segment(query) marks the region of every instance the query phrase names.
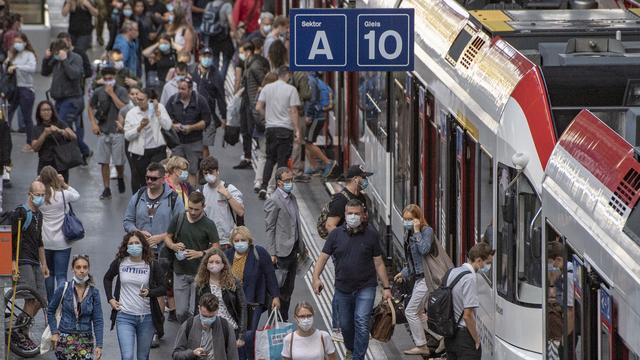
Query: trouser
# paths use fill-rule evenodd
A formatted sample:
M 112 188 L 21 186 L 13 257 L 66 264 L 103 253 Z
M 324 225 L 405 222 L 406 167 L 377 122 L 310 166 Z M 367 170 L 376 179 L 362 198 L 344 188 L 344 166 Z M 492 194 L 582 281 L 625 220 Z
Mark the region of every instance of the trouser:
M 287 271 L 287 275 L 283 284 L 280 288 L 280 299 L 281 305 L 279 309 L 282 318 L 285 322 L 288 321 L 289 310 L 291 301 L 291 296 L 294 290 L 296 275 L 296 271 L 298 263 L 298 252 L 295 248 L 287 257 L 278 257 L 277 262 L 277 269 Z
M 69 266 L 69 261 L 71 252 L 71 248 L 60 250 L 51 250 L 45 249 L 46 262 L 50 272 L 50 276 L 44 280 L 48 299 L 52 299 L 55 289 L 66 282 L 67 278 L 67 273 Z
M 460 327 L 455 336 L 451 338 L 445 338 L 445 346 L 448 360 L 480 360 L 482 353 L 481 348 L 476 349 L 474 340 L 466 327 Z
M 119 312 L 116 318 L 116 328 L 120 351 L 122 360 L 148 360 L 152 341 L 155 330 L 151 314 L 143 315 L 131 315 L 121 312 Z
M 353 360 L 364 360 L 369 342 L 369 324 L 373 309 L 376 292 L 376 287 L 368 287 L 352 292 L 345 292 L 335 289 L 335 296 L 338 308 L 340 319 L 340 325 L 346 348 L 351 351 Z
M 190 315 L 194 313 L 195 309 L 196 286 L 195 279 L 195 275 L 183 274 L 174 274 L 174 278 L 173 289 L 176 306 L 176 314 L 177 318 L 180 323 L 184 322 Z
M 245 345 L 246 346 L 238 348 L 239 360 L 254 360 L 254 350 L 255 333 L 258 327 L 262 313 L 266 310 L 264 305 L 247 305 L 247 311 L 248 315 L 247 330 L 244 335 Z
M 90 34 L 82 35 L 78 35 L 70 34 L 73 47 L 78 51 L 85 53 L 91 48 L 92 41 L 92 37 L 91 32 Z
M 8 120 L 9 118 L 9 125 L 17 109 L 19 106 L 24 125 L 26 136 L 26 143 L 30 146 L 33 139 L 32 136 L 33 122 L 31 117 L 33 109 L 35 98 L 35 93 L 31 89 L 24 87 L 18 87 L 17 90 L 18 94 L 16 98 L 16 102 L 10 105 Z
M 84 107 L 84 101 L 82 96 L 78 96 L 74 97 L 70 97 L 56 100 L 55 107 L 59 120 L 64 122 L 69 127 L 75 127 L 75 132 L 77 137 L 78 144 L 82 154 L 86 156 L 90 154 L 90 150 L 88 146 L 84 141 L 84 130 L 82 114 Z
M 427 321 L 419 316 L 424 313 L 426 300 L 429 292 L 424 277 L 423 277 L 415 282 L 411 297 L 405 309 L 405 314 L 414 342 L 416 346 L 422 346 L 427 344 L 425 333 L 427 326 Z
M 272 174 L 274 165 L 277 164 L 278 167 L 287 167 L 289 159 L 291 155 L 293 144 L 293 130 L 279 127 L 275 127 L 271 128 L 267 128 L 265 133 L 266 139 L 266 160 L 262 178 L 262 184 L 261 188 L 266 190 L 268 183 L 268 179 L 270 179 Z
M 304 174 L 305 154 L 305 149 L 304 144 L 302 141 L 299 143 L 294 143 L 292 152 L 291 156 L 293 164 L 292 169 L 294 176 L 299 176 Z M 306 127 L 304 116 L 299 116 L 299 129 L 305 129 Z
M 254 160 L 255 160 L 256 166 L 254 182 L 262 182 L 262 177 L 266 160 L 266 138 L 264 136 L 255 138 L 256 142 L 255 153 L 256 156 Z
M 251 105 L 251 100 L 250 100 L 246 90 L 244 91 L 240 109 L 240 132 L 242 136 L 242 144 L 243 148 L 244 158 L 248 160 L 251 159 L 252 135 L 254 130 L 253 115 L 253 111 Z
M 208 43 L 213 52 L 213 62 L 220 72 L 223 82 L 226 80 L 227 72 L 232 58 L 235 50 L 232 42 L 231 38 L 227 38 L 229 39 L 219 41 L 215 41 L 212 39 L 206 39 L 204 43 Z M 220 55 L 222 55 L 222 66 L 220 66 Z
M 145 176 L 146 174 L 146 169 L 151 162 L 159 162 L 166 158 L 166 146 L 161 146 L 156 148 L 146 149 L 145 148 L 144 155 L 129 154 L 129 160 L 131 172 L 131 185 L 132 193 L 136 193 L 138 189 L 146 184 Z

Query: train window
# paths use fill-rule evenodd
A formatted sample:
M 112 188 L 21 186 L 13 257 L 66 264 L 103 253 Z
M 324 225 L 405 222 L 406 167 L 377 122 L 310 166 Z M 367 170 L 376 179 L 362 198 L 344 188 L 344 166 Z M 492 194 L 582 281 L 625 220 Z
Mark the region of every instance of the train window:
M 412 201 L 411 190 L 411 184 L 412 164 L 415 164 L 415 158 L 416 152 L 413 148 L 416 130 L 412 115 L 411 103 L 406 100 L 405 96 L 406 92 L 405 85 L 407 74 L 403 72 L 394 73 L 394 82 L 392 98 L 393 103 L 392 110 L 393 108 L 392 120 L 394 135 L 393 142 L 394 146 L 393 153 L 393 201 L 396 208 L 399 212 Z
M 463 52 L 467 45 L 471 40 L 473 35 L 470 28 L 464 27 L 460 32 L 452 44 L 448 52 L 446 59 L 452 64 L 456 64 Z
M 33 24 L 35 25 L 44 24 L 45 6 L 44 8 L 45 0 L 11 0 L 10 4 L 10 8 L 12 13 L 18 13 L 22 15 L 23 24 Z
M 640 203 L 635 205 L 635 208 L 631 212 L 624 226 L 623 230 L 630 238 L 636 242 L 636 244 L 640 245 Z
M 572 335 L 574 327 L 573 300 L 574 296 L 573 283 L 573 263 L 569 261 L 565 245 L 565 239 L 558 234 L 552 226 L 547 223 L 546 228 L 546 258 L 547 263 L 545 280 L 547 289 L 546 296 L 546 319 L 547 359 L 568 359 L 569 348 L 566 346 L 568 337 Z
M 364 156 L 364 150 L 359 148 L 364 146 L 365 130 L 365 125 L 381 143 L 386 145 L 387 129 L 387 73 L 383 72 L 375 72 L 370 71 L 359 73 L 359 104 L 360 114 L 358 150 Z
M 478 220 L 476 224 L 478 224 L 478 229 L 481 233 L 478 235 L 479 241 L 484 241 L 494 246 L 493 231 L 493 196 L 494 191 L 493 182 L 493 161 L 490 155 L 483 150 L 480 151 L 478 168 L 479 170 L 478 182 L 477 201 Z M 493 266 L 490 271 L 483 274 L 486 280 L 491 284 L 492 278 Z
M 496 269 L 497 291 L 504 298 L 509 300 L 513 298 L 514 288 L 513 290 L 514 262 L 515 256 L 514 252 L 515 226 L 513 212 L 513 204 L 515 201 L 515 190 L 513 186 L 508 187 L 515 175 L 515 170 L 499 163 L 498 169 L 497 204 L 498 202 L 497 224 Z

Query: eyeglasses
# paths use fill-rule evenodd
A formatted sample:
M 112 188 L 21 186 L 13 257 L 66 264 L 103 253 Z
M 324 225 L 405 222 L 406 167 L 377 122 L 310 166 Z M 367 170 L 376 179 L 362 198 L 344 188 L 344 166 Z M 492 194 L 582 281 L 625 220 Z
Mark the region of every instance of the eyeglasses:
M 161 177 L 147 176 L 145 176 L 145 179 L 148 181 L 150 181 L 154 182 L 160 179 L 161 179 Z
M 31 193 L 31 195 L 35 197 L 40 196 L 44 196 L 47 194 L 43 193 Z

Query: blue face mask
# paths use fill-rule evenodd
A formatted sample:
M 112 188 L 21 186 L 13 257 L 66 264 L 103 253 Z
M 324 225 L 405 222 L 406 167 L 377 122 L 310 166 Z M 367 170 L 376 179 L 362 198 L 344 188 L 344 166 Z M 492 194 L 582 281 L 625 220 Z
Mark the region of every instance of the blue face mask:
M 168 4 L 166 5 L 167 11 L 172 12 L 174 9 L 174 5 L 170 3 L 171 4 Z
M 363 190 L 364 190 L 368 187 L 369 183 L 367 178 L 363 178 L 361 182 L 360 183 L 360 189 Z
M 25 43 L 19 42 L 15 43 L 14 42 L 13 48 L 18 52 L 22 52 L 25 48 Z
M 171 45 L 167 43 L 162 43 L 158 45 L 160 51 L 164 53 L 168 53 L 170 51 Z
M 126 17 L 128 17 L 132 16 L 133 13 L 131 9 L 124 9 L 123 11 L 123 15 Z
M 201 65 L 206 68 L 210 67 L 213 63 L 213 62 L 212 58 L 208 57 L 204 57 L 202 58 L 201 59 Z
M 244 253 L 248 250 L 249 246 L 249 243 L 246 241 L 237 241 L 239 242 L 234 242 L 234 249 L 239 253 Z
M 174 19 L 174 14 L 173 16 L 172 14 L 168 16 L 168 23 L 171 24 L 173 23 Z
M 215 315 L 211 317 L 206 317 L 202 315 L 200 315 L 202 325 L 206 327 L 211 327 L 215 322 L 217 319 L 217 315 Z
M 179 176 L 179 179 L 183 182 L 187 181 L 188 179 L 189 174 L 188 171 L 184 170 L 182 170 Z
M 293 190 L 293 182 L 289 181 L 288 182 L 284 182 L 283 187 L 284 188 L 282 188 L 284 192 L 289 193 Z
M 60 56 L 56 54 L 56 55 L 53 56 L 53 58 L 57 61 L 61 61 Z
M 142 244 L 128 244 L 127 247 L 127 252 L 129 255 L 137 257 L 137 256 L 141 256 L 143 251 L 143 247 Z
M 407 230 L 411 230 L 413 227 L 413 220 L 405 220 L 403 221 L 404 229 Z
M 44 201 L 44 196 L 33 196 L 32 201 L 33 205 L 37 207 L 39 207 L 43 205 L 45 200 Z

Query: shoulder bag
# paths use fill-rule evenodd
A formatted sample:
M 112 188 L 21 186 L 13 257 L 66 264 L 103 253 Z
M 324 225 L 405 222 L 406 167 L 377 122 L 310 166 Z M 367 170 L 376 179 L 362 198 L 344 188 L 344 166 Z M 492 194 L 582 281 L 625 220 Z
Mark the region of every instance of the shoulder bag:
M 423 258 L 423 267 L 425 282 L 430 292 L 440 287 L 442 279 L 449 269 L 454 267 L 452 261 L 438 240 L 434 236 L 430 252 L 425 256 Z
M 71 203 L 69 203 L 69 211 L 66 211 L 66 201 L 64 195 L 64 190 L 62 191 L 63 203 L 64 208 L 65 206 L 64 218 L 62 226 L 62 231 L 64 236 L 67 241 L 76 241 L 82 239 L 85 235 L 85 231 L 82 223 L 73 211 Z
M 51 134 L 56 144 L 53 148 L 55 165 L 57 171 L 64 171 L 78 166 L 84 164 L 83 156 L 77 143 L 77 141 L 69 140 L 64 143 L 60 143 L 57 139 L 55 134 Z

